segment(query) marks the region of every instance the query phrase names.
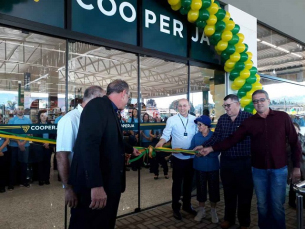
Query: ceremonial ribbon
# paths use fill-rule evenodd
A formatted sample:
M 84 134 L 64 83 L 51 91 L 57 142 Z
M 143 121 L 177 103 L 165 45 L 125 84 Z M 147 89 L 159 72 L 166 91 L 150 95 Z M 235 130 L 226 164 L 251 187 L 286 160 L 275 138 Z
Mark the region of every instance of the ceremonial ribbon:
M 30 136 L 26 136 L 18 134 L 13 134 L 9 132 L 1 131 L 0 132 L 0 137 L 2 138 L 6 138 L 18 140 L 22 140 L 35 142 L 46 143 L 52 144 L 56 144 L 56 140 L 54 139 L 49 139 L 34 137 Z

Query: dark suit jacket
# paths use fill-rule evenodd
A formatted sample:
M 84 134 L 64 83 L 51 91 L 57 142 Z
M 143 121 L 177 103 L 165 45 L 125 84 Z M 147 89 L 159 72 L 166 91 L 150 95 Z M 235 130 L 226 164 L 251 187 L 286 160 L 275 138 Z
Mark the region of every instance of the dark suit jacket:
M 125 151 L 128 153 L 132 153 L 133 149 L 131 146 L 125 146 L 121 127 L 117 115 L 114 111 L 112 103 L 108 97 L 104 96 L 105 97 L 92 99 L 85 107 L 81 115 L 79 129 L 77 139 L 74 148 L 74 153 L 69 178 L 69 183 L 77 190 L 91 189 L 91 188 L 103 186 L 107 194 L 109 193 L 116 194 L 123 192 L 125 189 L 125 160 Z

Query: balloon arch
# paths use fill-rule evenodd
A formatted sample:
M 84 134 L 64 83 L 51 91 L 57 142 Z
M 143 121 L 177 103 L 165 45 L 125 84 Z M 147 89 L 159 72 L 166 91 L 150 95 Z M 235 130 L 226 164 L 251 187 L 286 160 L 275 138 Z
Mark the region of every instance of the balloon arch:
M 244 43 L 244 35 L 239 32 L 240 26 L 234 22 L 230 15 L 230 13 L 221 8 L 218 1 L 210 0 L 168 0 L 168 2 L 171 6 L 172 10 L 179 11 L 183 15 L 187 15 L 188 22 L 195 23 L 197 27 L 203 29 L 205 34 L 209 39 L 210 43 L 215 46 L 215 50 L 221 57 L 225 64 L 224 70 L 229 73 L 229 79 L 234 82 L 230 85 L 232 90 L 238 90 L 236 95 L 240 98 L 240 102 L 245 111 L 252 113 L 256 113 L 252 101 L 252 95 L 254 91 L 262 89 L 262 85 L 260 82 L 260 77 L 257 73 L 257 68 L 253 66 L 252 53 L 248 51 L 248 45 Z

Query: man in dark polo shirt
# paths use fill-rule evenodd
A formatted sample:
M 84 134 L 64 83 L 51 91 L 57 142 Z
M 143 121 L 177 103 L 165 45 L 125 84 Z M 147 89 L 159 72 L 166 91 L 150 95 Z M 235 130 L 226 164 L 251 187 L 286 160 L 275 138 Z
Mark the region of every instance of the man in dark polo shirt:
M 254 106 L 257 112 L 254 116 L 244 121 L 235 133 L 223 141 L 201 151 L 201 154 L 206 155 L 213 151 L 220 151 L 228 149 L 244 139 L 249 135 L 251 139 L 251 149 L 253 172 L 253 178 L 255 190 L 257 198 L 258 218 L 258 225 L 260 229 L 285 229 L 285 211 L 284 207 L 285 199 L 287 175 L 287 166 L 286 139 L 291 146 L 292 156 L 291 154 L 293 164 L 292 181 L 295 182 L 299 180 L 301 175 L 300 170 L 301 147 L 293 124 L 288 114 L 280 111 L 275 111 L 269 108 L 270 100 L 267 92 L 263 90 L 258 90 L 253 93 L 252 98 Z
M 235 224 L 236 216 L 236 210 L 237 212 L 237 216 L 241 229 L 249 228 L 251 220 L 250 215 L 251 207 L 251 203 L 253 192 L 252 169 L 251 164 L 250 150 L 251 146 L 250 137 L 248 137 L 239 143 L 225 150 L 221 151 L 220 166 L 220 172 L 224 193 L 225 208 L 224 221 L 220 224 L 221 228 L 226 229 Z M 219 119 L 212 137 L 202 145 L 205 146 L 210 146 L 222 141 L 234 133 L 237 129 L 244 121 L 246 119 L 252 116 L 252 114 L 241 110 L 239 100 L 237 96 L 233 94 L 230 94 L 225 97 L 223 106 L 227 114 L 222 115 Z M 197 150 L 204 147 L 201 146 L 194 149 Z

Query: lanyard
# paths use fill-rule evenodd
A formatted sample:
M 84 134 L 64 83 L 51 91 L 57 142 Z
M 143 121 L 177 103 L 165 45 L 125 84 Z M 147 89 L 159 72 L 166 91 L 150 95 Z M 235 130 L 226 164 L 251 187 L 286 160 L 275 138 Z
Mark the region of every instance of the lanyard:
M 180 116 L 180 114 L 178 114 L 179 117 L 185 130 L 184 134 L 185 133 L 187 133 L 186 128 L 188 124 L 188 119 L 187 117 L 187 122 L 185 126 Z

